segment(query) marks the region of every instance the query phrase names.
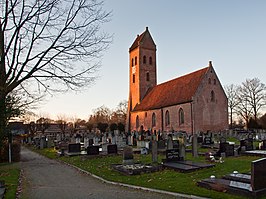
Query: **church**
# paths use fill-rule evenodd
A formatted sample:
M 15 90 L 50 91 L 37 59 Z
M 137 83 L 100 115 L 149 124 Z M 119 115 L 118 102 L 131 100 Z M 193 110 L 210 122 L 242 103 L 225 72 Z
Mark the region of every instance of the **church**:
M 147 27 L 142 34 L 138 35 L 129 49 L 129 95 L 127 121 L 127 132 L 146 130 L 153 132 L 163 132 L 182 131 L 190 135 L 194 133 L 205 132 L 217 132 L 222 131 L 228 128 L 228 104 L 226 95 L 210 60 L 208 66 L 193 72 L 157 85 L 156 45 Z

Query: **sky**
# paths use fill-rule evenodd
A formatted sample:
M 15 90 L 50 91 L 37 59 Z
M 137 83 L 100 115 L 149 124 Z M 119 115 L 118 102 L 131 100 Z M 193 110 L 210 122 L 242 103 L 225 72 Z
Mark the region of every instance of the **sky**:
M 147 26 L 157 46 L 157 82 L 161 83 L 197 70 L 207 66 L 210 59 L 222 85 L 240 84 L 247 79 L 258 77 L 262 83 L 266 83 L 266 0 L 260 0 L 225 0 L 221 1 L 215 0 L 144 0 L 106 0 L 103 8 L 108 11 L 112 11 L 111 21 L 103 26 L 104 31 L 114 35 L 112 43 L 102 58 L 102 66 L 96 74 L 98 78 L 94 84 L 78 93 L 72 92 L 47 97 L 35 113 L 40 116 L 48 116 L 55 119 L 62 115 L 74 118 L 88 119 L 95 109 L 103 105 L 114 110 L 120 102 L 128 99 L 129 87 L 129 48 L 138 34 L 142 34 Z

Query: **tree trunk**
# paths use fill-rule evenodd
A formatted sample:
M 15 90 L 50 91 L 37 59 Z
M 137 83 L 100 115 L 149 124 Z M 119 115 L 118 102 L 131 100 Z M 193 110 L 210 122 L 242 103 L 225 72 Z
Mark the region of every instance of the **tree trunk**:
M 6 96 L 4 92 L 0 91 L 0 148 L 1 150 L 4 139 L 6 135 L 7 120 L 6 113 L 6 99 L 5 101 Z

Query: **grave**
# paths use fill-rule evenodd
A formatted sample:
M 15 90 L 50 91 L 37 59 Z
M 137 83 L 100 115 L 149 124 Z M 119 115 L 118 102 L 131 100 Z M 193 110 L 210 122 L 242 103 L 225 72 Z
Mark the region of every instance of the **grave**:
M 133 150 L 132 147 L 124 147 L 123 152 L 123 164 L 128 165 L 134 164 Z
M 241 152 L 249 151 L 253 150 L 253 140 L 251 139 L 242 139 L 244 140 L 240 140 L 240 146 Z
M 107 146 L 107 153 L 110 154 L 117 154 L 117 145 L 115 144 L 111 144 Z
M 221 156 L 225 155 L 226 157 L 230 156 L 234 156 L 235 155 L 234 148 L 234 144 L 229 144 L 231 143 L 226 142 L 226 138 L 225 137 L 221 137 L 220 139 L 220 143 L 219 152 L 218 150 L 217 155 L 221 157 Z
M 71 143 L 69 144 L 68 145 L 68 153 L 80 153 L 81 151 L 81 144 L 79 143 Z
M 152 161 L 153 163 L 157 163 L 158 161 L 158 146 L 157 141 L 153 140 L 152 143 Z
M 87 149 L 87 155 L 99 155 L 99 146 L 88 146 Z
M 224 176 L 222 179 L 213 177 L 199 181 L 198 185 L 205 188 L 223 192 L 226 192 L 238 195 L 253 197 L 254 198 L 266 195 L 266 180 L 265 182 L 266 172 L 265 168 L 266 166 L 266 158 L 261 158 L 263 159 L 256 160 L 251 162 L 251 174 L 238 174 L 238 172 L 234 172 L 231 174 Z
M 144 173 L 148 173 L 155 172 L 161 170 L 161 166 L 160 165 L 154 166 L 154 165 L 136 164 L 129 165 L 119 164 L 113 164 L 112 167 L 114 169 L 125 175 L 138 175 Z
M 205 135 L 202 145 L 209 145 L 214 144 L 213 139 L 212 141 L 212 137 L 206 136 Z

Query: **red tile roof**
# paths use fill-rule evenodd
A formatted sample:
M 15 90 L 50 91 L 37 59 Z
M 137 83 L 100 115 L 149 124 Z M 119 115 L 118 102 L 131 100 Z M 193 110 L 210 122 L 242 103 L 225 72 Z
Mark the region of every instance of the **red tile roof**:
M 202 79 L 206 73 L 209 68 L 210 67 L 207 67 L 191 73 L 177 78 L 164 83 L 158 85 L 149 90 L 146 95 L 143 99 L 140 104 L 136 105 L 136 106 L 133 111 L 144 111 L 148 110 L 157 109 L 170 106 L 184 103 L 192 101 L 192 97 L 193 97 L 197 89 L 200 84 Z

